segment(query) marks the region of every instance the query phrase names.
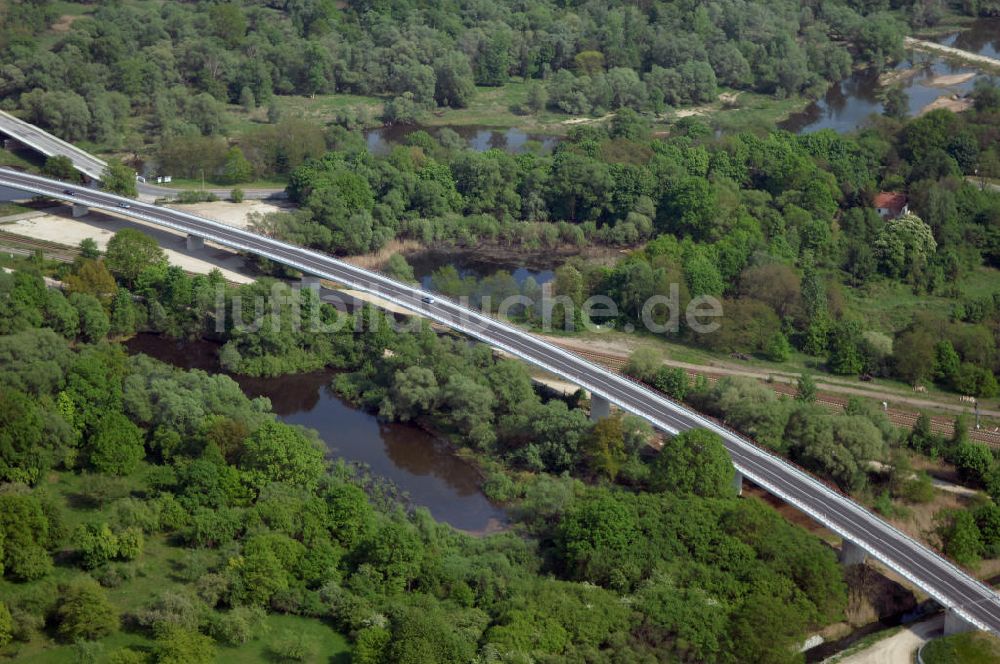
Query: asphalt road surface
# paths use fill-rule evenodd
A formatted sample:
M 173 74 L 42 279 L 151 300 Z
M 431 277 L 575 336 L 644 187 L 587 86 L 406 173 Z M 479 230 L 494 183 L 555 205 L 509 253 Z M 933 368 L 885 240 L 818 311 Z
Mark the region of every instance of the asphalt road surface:
M 0 111 L 0 133 L 13 138 L 21 143 L 46 156 L 60 155 L 69 157 L 76 169 L 91 179 L 100 181 L 106 166 L 106 162 L 75 146 L 52 135 L 47 132 L 8 113 Z M 180 189 L 159 186 L 140 181 L 136 183 L 139 193 L 154 198 L 172 198 L 181 193 Z M 284 190 L 279 188 L 254 188 L 243 190 L 246 199 L 256 199 L 279 198 L 284 196 Z M 232 189 L 218 189 L 208 188 L 207 191 L 221 198 L 229 197 Z
M 454 302 L 322 254 L 179 211 L 138 202 L 104 192 L 0 168 L 0 185 L 94 207 L 187 233 L 241 251 L 260 255 L 319 277 L 366 291 L 508 352 L 580 386 L 645 419 L 664 432 L 673 433 L 694 428 L 707 428 L 721 435 L 738 471 L 754 483 L 778 496 L 856 544 L 976 626 L 1000 635 L 1000 599 L 994 591 L 854 502 L 788 462 L 757 447 L 752 442 L 684 406 L 510 325 L 491 319 Z

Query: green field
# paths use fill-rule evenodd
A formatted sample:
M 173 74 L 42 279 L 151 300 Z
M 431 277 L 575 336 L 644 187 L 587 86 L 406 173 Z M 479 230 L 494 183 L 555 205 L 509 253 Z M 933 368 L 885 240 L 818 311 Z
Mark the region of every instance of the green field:
M 924 664 L 994 664 L 1000 660 L 1000 638 L 981 632 L 969 632 L 932 640 L 924 647 L 921 654 Z

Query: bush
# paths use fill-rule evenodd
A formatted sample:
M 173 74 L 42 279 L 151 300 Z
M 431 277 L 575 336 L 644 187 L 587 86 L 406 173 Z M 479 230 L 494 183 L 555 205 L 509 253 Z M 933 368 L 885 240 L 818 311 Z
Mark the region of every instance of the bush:
M 111 653 L 107 660 L 108 664 L 145 664 L 148 660 L 144 653 L 128 648 L 122 648 Z
M 203 202 L 213 202 L 218 200 L 218 197 L 212 192 L 196 190 L 185 190 L 179 193 L 174 202 L 184 204 L 189 204 Z
M 497 472 L 491 474 L 483 484 L 482 489 L 487 498 L 492 501 L 498 503 L 505 503 L 516 499 L 520 494 L 520 488 L 509 476 L 502 472 Z
M 56 611 L 58 626 L 57 632 L 65 641 L 94 640 L 106 636 L 117 630 L 119 625 L 119 614 L 108 600 L 105 591 L 90 577 L 81 577 L 62 588 L 62 599 Z
M 900 492 L 900 496 L 909 503 L 924 504 L 931 502 L 934 498 L 935 493 L 933 484 L 930 476 L 925 472 L 920 472 L 914 477 L 904 482 Z
M 237 187 L 231 190 L 230 197 L 231 202 L 236 203 L 241 203 L 245 198 L 244 192 L 241 188 Z
M 266 625 L 265 621 L 266 615 L 265 611 L 259 607 L 237 607 L 228 612 L 215 615 L 211 627 L 211 635 L 218 641 L 230 646 L 239 646 L 265 633 Z
M 14 625 L 12 616 L 8 608 L 4 602 L 0 602 L 0 649 L 7 645 L 13 640 L 14 630 Z
M 311 638 L 292 631 L 285 631 L 272 643 L 269 649 L 272 655 L 283 661 L 303 662 L 313 660 L 318 652 L 318 644 Z
M 968 442 L 960 444 L 951 455 L 958 471 L 963 480 L 981 486 L 990 472 L 994 462 L 994 458 L 992 452 L 985 444 Z
M 211 639 L 194 630 L 188 629 L 175 625 L 167 624 L 157 630 L 156 644 L 154 648 L 154 654 L 157 664 L 210 664 L 215 661 L 215 648 Z

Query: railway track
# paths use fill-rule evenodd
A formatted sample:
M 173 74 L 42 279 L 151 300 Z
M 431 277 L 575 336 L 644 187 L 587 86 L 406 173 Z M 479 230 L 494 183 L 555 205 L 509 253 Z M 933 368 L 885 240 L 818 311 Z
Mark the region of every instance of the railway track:
M 577 345 L 558 344 L 566 349 L 613 370 L 622 372 L 627 363 L 627 357 L 594 351 L 583 351 Z M 886 412 L 889 419 L 894 425 L 912 429 L 920 413 L 890 408 Z M 985 443 L 991 447 L 1000 449 L 1000 432 L 971 428 L 969 434 L 971 439 Z M 827 394 L 820 394 L 815 402 L 834 412 L 842 412 L 848 404 L 847 399 Z M 950 418 L 939 416 L 931 416 L 931 428 L 936 433 L 951 436 L 954 431 L 954 421 Z M 764 383 L 780 395 L 794 396 L 797 391 L 796 386 L 786 383 Z M 710 371 L 698 372 L 689 370 L 685 372 L 691 377 L 704 376 L 708 381 L 713 383 L 722 378 L 724 374 L 714 374 Z
M 47 259 L 63 262 L 72 262 L 79 255 L 79 251 L 71 247 L 53 242 L 35 239 L 0 230 L 0 253 L 12 253 L 16 255 L 31 255 L 40 250 Z

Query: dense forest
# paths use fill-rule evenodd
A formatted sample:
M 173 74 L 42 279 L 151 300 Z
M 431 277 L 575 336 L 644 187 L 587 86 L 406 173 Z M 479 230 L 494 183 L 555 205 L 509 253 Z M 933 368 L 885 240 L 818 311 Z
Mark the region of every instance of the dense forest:
M 699 430 L 662 441 L 639 419 L 617 413 L 592 423 L 585 394 L 557 398 L 534 388 L 524 366 L 416 321 L 405 333 L 374 308 L 348 320 L 309 291 L 266 277 L 241 288 L 170 265 L 152 238 L 124 229 L 102 251 L 86 240 L 72 264 L 18 259 L 0 280 L 0 660 L 60 648 L 80 661 L 206 663 L 263 639 L 269 659 L 310 662 L 325 647 L 305 625 L 326 629 L 361 664 L 464 662 L 801 662 L 804 637 L 844 617 L 852 593 L 831 549 L 757 500 L 736 500 L 730 459 L 717 436 Z M 901 57 L 904 33 L 934 25 L 947 13 L 1000 15 L 997 1 L 884 0 L 664 2 L 397 2 L 310 0 L 79 3 L 13 0 L 0 4 L 0 107 L 98 152 L 117 154 L 103 186 L 135 195 L 132 167 L 232 185 L 264 181 L 284 184 L 294 210 L 252 216 L 253 230 L 337 255 L 366 254 L 403 239 L 427 246 L 493 246 L 531 252 L 603 247 L 610 260 L 570 259 L 556 269 L 549 294 L 563 299 L 553 334 L 569 334 L 587 324 L 582 303 L 595 295 L 618 303 L 608 329 L 639 329 L 649 297 L 677 290 L 680 309 L 699 296 L 717 298 L 726 312 L 716 333 L 698 334 L 682 317 L 666 341 L 726 355 L 990 398 L 1000 393 L 1000 195 L 986 184 L 1000 175 L 1000 86 L 981 80 L 962 115 L 939 109 L 912 119 L 890 110 L 853 135 L 767 131 L 720 134 L 699 117 L 674 118 L 668 111 L 741 92 L 779 99 L 816 96 L 855 67 L 883 68 Z M 818 404 L 814 379 L 803 373 L 794 399 L 746 377 L 693 381 L 654 352 L 639 351 L 625 373 L 734 427 L 890 518 L 935 500 L 931 479 L 913 460 L 945 460 L 978 495 L 962 510 L 940 510 L 925 537 L 962 565 L 1000 556 L 1000 462 L 959 417 L 952 437 L 935 434 L 925 414 L 905 433 L 869 402 L 854 398 L 836 415 Z M 446 438 L 484 473 L 483 491 L 512 514 L 512 531 L 477 539 L 435 521 L 376 478 L 331 456 L 314 432 L 279 422 L 266 399 L 249 399 L 227 375 L 182 370 L 124 351 L 123 341 L 139 332 L 218 342 L 220 367 L 233 374 L 263 377 L 333 368 L 335 392 L 387 422 L 414 422 Z M 516 85 L 527 90 L 518 115 L 587 116 L 550 150 L 475 152 L 449 128 L 413 132 L 383 155 L 371 154 L 359 129 L 374 122 L 409 124 Z M 539 301 L 543 288 L 502 271 L 478 281 L 447 265 L 431 275 L 432 290 L 489 309 L 512 294 Z M 340 108 L 332 123 L 286 112 L 278 99 L 348 96 L 378 105 Z M 872 204 L 877 192 L 906 192 L 911 212 L 884 220 Z M 526 304 L 506 312 L 520 325 L 542 330 L 543 307 Z M 260 328 L 248 303 L 275 296 L 284 307 Z M 405 256 L 396 253 L 384 268 L 400 280 L 416 281 Z M 58 178 L 78 178 L 67 159 L 50 158 L 41 170 Z M 298 277 L 281 267 L 247 256 L 260 275 Z M 298 316 L 338 331 L 315 335 L 292 324 Z M 277 617 L 294 622 L 288 632 L 267 633 Z
M 624 107 L 657 113 L 671 106 L 715 100 L 720 89 L 749 90 L 779 97 L 820 92 L 858 63 L 879 66 L 902 55 L 902 37 L 908 27 L 934 24 L 947 9 L 940 0 L 793 2 L 649 2 L 616 6 L 603 2 L 346 2 L 342 8 L 331 0 L 229 2 L 101 3 L 54 34 L 45 32 L 59 17 L 61 2 L 16 0 L 0 7 L 0 97 L 5 108 L 22 110 L 27 118 L 70 140 L 89 140 L 111 148 L 142 140 L 129 132 L 149 133 L 164 138 L 226 133 L 223 105 L 268 106 L 275 95 L 315 95 L 346 93 L 384 98 L 383 121 L 412 121 L 431 108 L 467 106 L 479 86 L 503 86 L 512 79 L 536 81 L 527 101 L 530 110 L 546 108 L 565 113 L 598 115 Z M 990 13 L 995 2 L 964 3 L 966 13 Z M 125 129 L 132 116 L 144 118 L 144 126 Z
M 721 353 L 741 352 L 783 362 L 795 351 L 820 358 L 834 374 L 895 377 L 912 385 L 933 382 L 962 394 L 991 398 L 997 394 L 996 324 L 1000 310 L 994 291 L 967 292 L 958 285 L 1000 262 L 1000 196 L 969 176 L 1000 173 L 996 144 L 1000 90 L 987 83 L 976 88 L 976 109 L 961 115 L 939 110 L 909 121 L 886 120 L 850 138 L 827 131 L 797 137 L 783 132 L 715 138 L 697 121 L 680 122 L 669 138 L 650 140 L 641 117 L 624 110 L 606 128 L 578 128 L 549 155 L 511 155 L 497 149 L 478 154 L 418 132 L 386 157 L 373 157 L 357 137 L 344 134 L 342 147 L 293 170 L 287 192 L 301 207 L 297 211 L 258 216 L 253 225 L 262 232 L 336 253 L 364 253 L 396 237 L 412 237 L 427 245 L 495 243 L 533 249 L 600 243 L 625 247 L 642 246 L 611 267 L 587 260 L 571 260 L 557 270 L 551 294 L 572 299 L 577 315 L 554 317 L 556 326 L 580 329 L 581 304 L 591 295 L 608 295 L 618 306 L 617 326 L 642 325 L 643 305 L 652 296 L 678 285 L 681 308 L 698 296 L 720 297 L 726 314 L 715 334 L 696 334 L 683 324 L 673 337 Z M 513 310 L 514 317 L 532 326 L 541 324 L 541 289 L 532 279 L 520 284 L 504 272 L 477 283 L 446 267 L 434 274 L 433 288 L 447 295 L 497 304 L 510 295 L 528 295 L 539 306 Z M 858 312 L 872 293 L 892 285 L 947 302 L 940 312 L 906 309 L 893 320 L 871 320 Z M 870 202 L 878 190 L 910 190 L 911 214 L 882 220 Z M 399 256 L 388 266 L 397 277 L 412 278 Z
M 383 314 L 366 313 L 374 322 L 363 329 L 351 320 L 335 335 L 312 335 L 290 325 L 293 309 L 330 323 L 339 314 L 307 290 L 291 291 L 279 320 L 252 333 L 232 322 L 215 333 L 215 289 L 224 287 L 226 300 L 270 293 L 269 281 L 227 289 L 216 275 L 192 278 L 167 264 L 154 242 L 134 231 L 121 231 L 101 257 L 89 245 L 76 263 L 58 270 L 66 291 L 46 287 L 32 260 L 0 276 L 0 418 L 0 528 L 4 579 L 0 583 L 0 653 L 34 652 L 49 639 L 72 645 L 85 661 L 198 663 L 259 637 L 270 613 L 321 619 L 352 639 L 356 662 L 585 661 L 795 662 L 805 631 L 841 618 L 847 601 L 846 582 L 831 550 L 759 502 L 734 499 L 731 465 L 719 439 L 702 431 L 669 442 L 681 454 L 648 454 L 649 428 L 617 415 L 592 423 L 576 401 L 541 399 L 521 364 L 495 358 L 488 348 L 437 335 L 423 325 L 416 334 L 395 331 Z M 115 340 L 138 330 L 212 335 L 225 344 L 221 361 L 237 371 L 272 374 L 327 365 L 342 367 L 336 389 L 391 419 L 423 419 L 480 455 L 489 473 L 487 491 L 513 505 L 517 532 L 476 539 L 399 505 L 379 484 L 327 456 L 313 432 L 276 422 L 266 399 L 249 400 L 227 376 L 175 369 L 144 356 L 127 356 Z M 293 662 L 314 657 L 316 643 L 284 636 L 270 645 L 272 656 Z

